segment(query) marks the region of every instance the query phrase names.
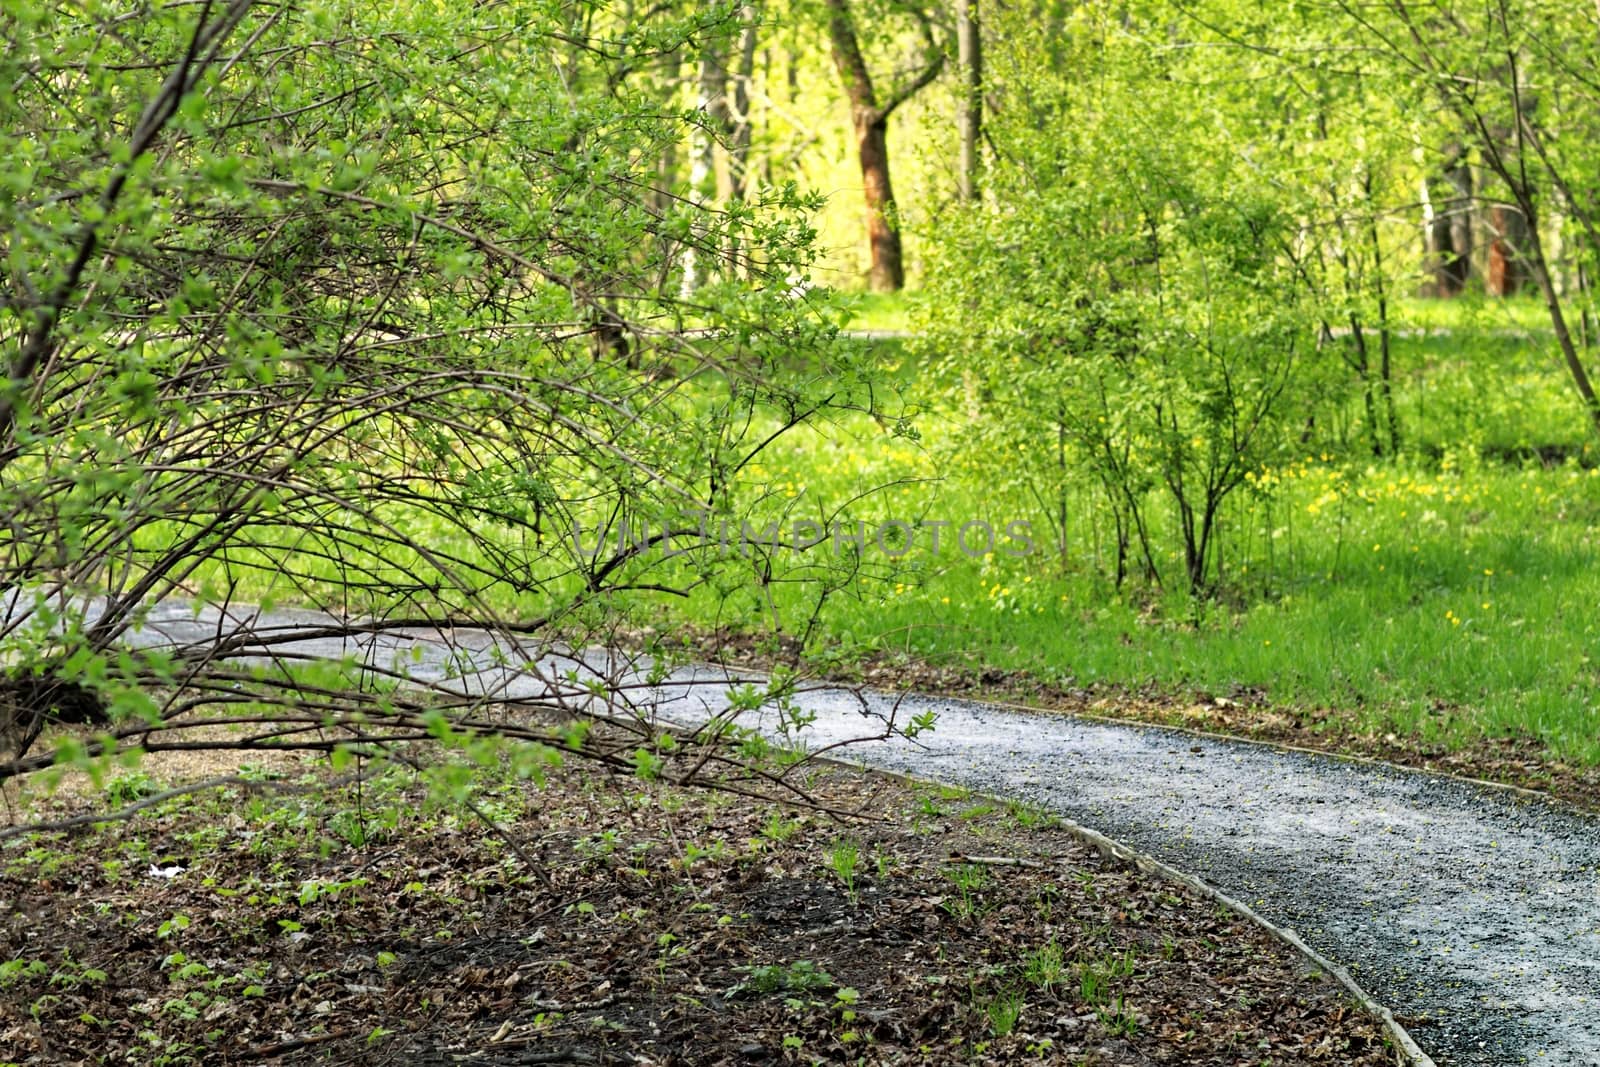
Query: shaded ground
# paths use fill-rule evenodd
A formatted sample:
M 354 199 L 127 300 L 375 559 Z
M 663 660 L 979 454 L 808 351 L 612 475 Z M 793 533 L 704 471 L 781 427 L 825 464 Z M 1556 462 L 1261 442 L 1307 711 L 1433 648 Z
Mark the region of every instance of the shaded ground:
M 851 770 L 825 769 L 810 784 L 819 799 L 869 816 L 852 822 L 561 768 L 543 785 L 493 780 L 471 799 L 511 833 L 509 845 L 453 800 L 398 771 L 329 793 L 259 794 L 243 786 L 164 804 L 126 823 L 4 846 L 0 860 L 0 1059 L 32 1064 L 89 1062 L 584 1063 L 862 1063 L 1373 1064 L 1392 1062 L 1376 1026 L 1284 948 L 1226 911 L 1083 850 L 1036 808 L 982 804 L 954 790 L 927 790 Z M 297 778 L 313 765 L 286 760 L 252 772 L 258 778 Z M 112 786 L 125 799 L 155 787 L 137 774 Z
M 826 685 L 803 688 L 787 706 L 744 711 L 743 724 L 772 732 L 805 721 L 797 740 L 818 749 L 856 740 L 851 754 L 874 765 L 913 772 L 1025 800 L 1085 823 L 1203 878 L 1283 925 L 1294 927 L 1315 948 L 1349 968 L 1379 1000 L 1393 1008 L 1426 1051 L 1444 1065 L 1592 1064 L 1600 1054 L 1600 929 L 1595 920 L 1600 867 L 1600 822 L 1539 800 L 1381 764 L 1366 764 L 1142 726 L 1020 712 L 953 698 L 905 696 Z M 510 639 L 412 628 L 329 639 L 314 625 L 308 637 L 273 646 L 304 658 L 358 657 L 467 700 L 538 698 L 557 663 L 533 663 Z M 725 712 L 742 673 L 707 667 L 671 670 L 593 650 L 559 656 L 559 665 L 605 673 L 655 720 L 691 724 Z M 197 640 L 226 622 L 175 603 L 158 607 L 139 640 L 155 645 Z M 912 740 L 887 736 L 883 721 L 916 722 L 937 717 L 937 728 Z

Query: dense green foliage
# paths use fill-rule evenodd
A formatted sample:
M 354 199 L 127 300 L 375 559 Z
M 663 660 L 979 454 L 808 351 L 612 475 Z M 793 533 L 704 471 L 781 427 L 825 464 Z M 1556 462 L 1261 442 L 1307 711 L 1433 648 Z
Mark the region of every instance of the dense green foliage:
M 528 657 L 646 620 L 790 631 L 824 658 L 857 646 L 969 654 L 1071 680 L 1262 688 L 1283 699 L 1364 706 L 1375 724 L 1441 731 L 1419 708 L 1451 706 L 1447 732 L 1524 732 L 1593 758 L 1587 616 L 1595 438 L 1593 260 L 1600 248 L 1596 15 L 1535 4 L 1260 4 L 1239 0 L 1054 3 L 982 11 L 984 128 L 976 198 L 959 204 L 951 161 L 961 89 L 948 10 L 900 3 L 574 4 L 542 0 L 368 9 L 340 1 L 269 7 L 238 0 L 186 6 L 3 4 L 0 213 L 6 276 L 0 343 L 9 370 L 0 402 L 0 590 L 7 599 L 0 726 L 24 749 L 48 712 L 84 698 L 144 724 L 172 723 L 175 710 L 264 703 L 320 722 L 395 712 L 394 677 L 347 693 L 224 661 L 278 640 L 249 630 L 194 648 L 124 655 L 122 641 L 159 599 L 318 607 L 365 631 L 438 621 L 522 635 Z M 855 254 L 871 151 L 891 154 L 914 299 L 866 305 L 899 338 L 841 339 L 835 293 L 868 273 Z M 877 83 L 874 115 L 841 60 L 841 18 Z
M 0 120 L 6 162 L 0 206 L 8 284 L 0 342 L 11 373 L 0 403 L 0 587 L 6 599 L 0 731 L 24 753 L 50 711 L 98 701 L 121 735 L 258 701 L 316 725 L 351 720 L 349 738 L 416 734 L 428 701 L 393 694 L 381 661 L 363 686 L 341 693 L 220 658 L 273 649 L 286 638 L 236 614 L 208 642 L 126 655 L 121 641 L 162 597 L 214 604 L 291 602 L 332 612 L 352 636 L 427 621 L 521 634 L 523 660 L 616 619 L 618 597 L 653 580 L 650 544 L 614 532 L 691 527 L 740 504 L 746 463 L 771 437 L 752 433 L 751 411 L 778 411 L 787 425 L 852 404 L 861 392 L 827 313 L 790 290 L 811 262 L 809 202 L 790 185 L 767 186 L 725 211 L 670 196 L 648 197 L 656 152 L 693 126 L 654 90 L 653 71 L 662 58 L 737 28 L 728 9 L 669 13 L 632 27 L 606 6 L 506 2 L 473 9 L 328 3 L 276 8 L 238 2 L 160 7 L 5 5 Z M 680 299 L 672 272 L 692 252 L 712 265 L 688 300 Z M 692 553 L 679 572 L 690 587 L 727 565 L 712 553 Z M 49 754 L 10 764 L 7 775 L 48 764 Z
M 1585 385 L 1594 361 L 1592 170 L 1600 139 L 1589 108 L 1598 63 L 1593 12 L 1555 12 L 1543 5 L 1261 5 L 1216 2 L 1044 5 L 986 13 L 987 157 L 982 202 L 961 210 L 940 201 L 913 244 L 923 290 L 908 301 L 867 301 L 861 325 L 909 332 L 879 350 L 920 410 L 917 443 L 885 440 L 865 421 L 851 441 L 794 439 L 776 467 L 819 502 L 850 499 L 867 484 L 894 487 L 856 506 L 870 520 L 1029 522 L 1038 549 L 1024 558 L 922 549 L 894 561 L 824 612 L 828 632 L 852 648 L 1024 668 L 1051 681 L 1265 692 L 1277 700 L 1340 709 L 1316 720 L 1439 740 L 1526 735 L 1568 757 L 1595 760 L 1592 579 L 1595 443 Z M 949 112 L 906 119 L 910 139 L 954 141 Z M 1473 239 L 1459 265 L 1437 241 L 1453 221 Z

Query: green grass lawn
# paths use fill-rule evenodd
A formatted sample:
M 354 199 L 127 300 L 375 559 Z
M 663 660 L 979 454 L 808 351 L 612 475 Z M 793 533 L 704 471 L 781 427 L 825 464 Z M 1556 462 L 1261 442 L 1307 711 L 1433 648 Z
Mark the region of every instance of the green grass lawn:
M 915 326 L 914 313 L 917 297 L 914 293 L 901 292 L 897 293 L 850 293 L 844 298 L 852 314 L 847 327 L 853 330 L 867 331 L 906 332 L 913 330 Z
M 1563 758 L 1600 763 L 1600 673 L 1590 654 L 1600 651 L 1600 568 L 1593 567 L 1600 510 L 1600 472 L 1583 468 L 1410 472 L 1314 462 L 1287 471 L 1272 510 L 1260 505 L 1238 560 L 1231 594 L 1208 605 L 1146 586 L 1113 588 L 1077 541 L 1063 559 L 1053 550 L 1015 559 L 1000 552 L 977 561 L 955 551 L 912 550 L 893 565 L 872 547 L 863 555 L 875 570 L 828 600 L 820 614 L 828 642 L 861 651 L 904 651 L 930 660 L 959 655 L 1060 683 L 1146 685 L 1226 693 L 1237 687 L 1260 688 L 1273 700 L 1340 708 L 1359 729 L 1401 731 L 1441 743 L 1512 733 L 1535 735 Z M 905 507 L 955 522 L 970 516 L 999 519 L 982 495 L 945 482 L 911 485 Z M 692 603 L 689 614 L 702 624 L 765 618 L 767 590 L 750 589 L 727 600 L 708 598 Z M 796 620 L 809 611 L 810 599 L 781 585 L 775 595 L 781 619 Z M 880 455 L 880 477 L 898 464 Z M 814 470 L 808 491 L 826 491 Z
M 1314 453 L 1270 473 L 1272 498 L 1237 497 L 1228 518 L 1225 589 L 1217 601 L 1197 605 L 1181 592 L 1176 551 L 1164 549 L 1164 587 L 1129 583 L 1119 590 L 1105 577 L 1107 530 L 1096 530 L 1083 497 L 1073 497 L 1065 553 L 1043 544 L 1030 556 L 969 558 L 946 545 L 935 555 L 924 542 L 896 561 L 869 547 L 862 576 L 826 600 L 819 617 L 826 643 L 838 650 L 902 651 L 925 658 L 963 657 L 1073 685 L 1117 684 L 1224 693 L 1238 687 L 1263 690 L 1272 701 L 1338 709 L 1333 726 L 1402 734 L 1446 746 L 1488 736 L 1532 735 L 1562 759 L 1600 764 L 1600 613 L 1600 567 L 1595 566 L 1600 484 L 1584 422 L 1532 304 L 1445 306 L 1416 301 L 1401 312 L 1449 334 L 1396 339 L 1398 401 L 1413 431 L 1410 456 L 1388 462 L 1358 453 Z M 906 518 L 950 521 L 1030 519 L 1040 542 L 1048 538 L 1049 508 L 996 492 L 983 461 L 948 461 L 944 446 L 958 419 L 931 400 L 919 442 L 892 437 L 870 421 L 784 439 L 763 471 L 784 495 L 825 510 L 870 486 L 892 484 L 851 511 L 868 522 Z M 787 626 L 805 617 L 814 601 L 799 588 L 776 584 L 691 600 L 685 614 L 700 624 L 768 626 L 774 615 Z M 878 301 L 882 322 L 906 303 Z M 1555 464 L 1530 459 L 1554 444 Z M 902 352 L 887 350 L 898 371 Z

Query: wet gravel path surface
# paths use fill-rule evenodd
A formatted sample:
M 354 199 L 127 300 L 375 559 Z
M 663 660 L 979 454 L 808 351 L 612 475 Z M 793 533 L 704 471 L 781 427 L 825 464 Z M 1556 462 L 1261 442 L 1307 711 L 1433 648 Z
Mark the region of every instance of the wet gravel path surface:
M 1198 876 L 1300 936 L 1325 956 L 1343 965 L 1375 998 L 1392 1009 L 1425 1051 L 1441 1065 L 1600 1064 L 1600 821 L 1537 800 L 1414 771 L 1209 739 L 1153 727 L 1115 725 L 1005 709 L 966 701 L 814 689 L 797 700 L 815 719 L 803 735 L 813 748 L 878 732 L 886 716 L 904 724 L 921 711 L 937 712 L 937 727 L 915 740 L 866 741 L 840 753 L 863 762 L 1037 803 Z M 483 634 L 447 645 L 436 635 L 412 632 L 365 640 L 360 655 L 405 664 L 419 681 L 511 697 L 539 693 L 543 683 L 526 673 L 489 665 L 503 650 Z M 688 723 L 724 706 L 728 674 L 703 668 L 677 672 L 662 690 L 635 694 L 656 699 L 662 717 Z M 138 643 L 178 643 L 215 637 L 216 617 L 162 607 Z M 337 657 L 352 647 L 325 639 L 277 647 L 300 655 Z M 317 617 L 284 612 L 283 626 L 304 625 Z

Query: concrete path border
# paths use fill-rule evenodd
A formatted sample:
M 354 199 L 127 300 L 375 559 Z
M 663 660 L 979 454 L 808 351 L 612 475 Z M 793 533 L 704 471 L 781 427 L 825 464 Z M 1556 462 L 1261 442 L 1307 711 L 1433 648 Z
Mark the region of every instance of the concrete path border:
M 1211 885 L 1204 880 L 1165 863 L 1147 853 L 1064 816 L 1052 813 L 1067 833 L 1100 854 L 1182 886 L 1242 916 L 1267 932 L 1337 981 L 1365 1012 L 1379 1021 L 1393 1042 L 1402 1062 L 1410 1067 L 1436 1067 L 1435 1063 L 1420 1047 L 1390 1009 L 1377 1001 L 1341 966 L 1328 959 L 1305 943 L 1294 930 L 1271 922 L 1248 905 Z M 962 790 L 967 794 L 1003 804 L 1017 799 L 930 777 L 883 769 L 861 762 L 825 757 L 824 761 L 908 782 Z M 1018 710 L 1026 710 L 1016 705 L 1009 705 Z

